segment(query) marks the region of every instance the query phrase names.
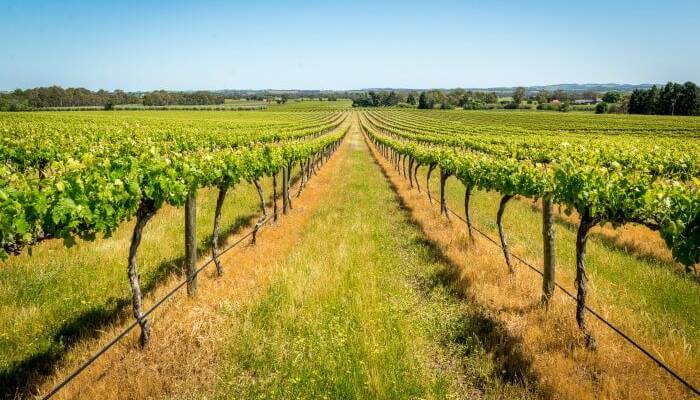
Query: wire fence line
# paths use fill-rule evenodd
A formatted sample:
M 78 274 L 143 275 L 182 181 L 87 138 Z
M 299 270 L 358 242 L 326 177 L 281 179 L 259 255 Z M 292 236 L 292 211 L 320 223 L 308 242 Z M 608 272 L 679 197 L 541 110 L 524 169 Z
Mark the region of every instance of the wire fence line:
M 663 369 L 695 395 L 700 397 L 700 390 L 697 388 L 673 369 L 628 335 L 623 331 L 587 305 L 584 305 L 585 309 L 593 315 L 598 320 L 608 327 L 615 333 L 641 352 L 655 363 L 659 367 Z M 511 256 L 537 274 L 543 277 L 543 272 L 522 257 L 512 253 Z M 487 234 L 478 228 L 472 223 L 472 228 L 490 242 L 502 249 L 502 244 L 498 242 Z M 563 286 L 555 281 L 555 286 L 561 290 L 566 296 L 576 302 L 576 296 Z M 447 211 L 467 226 L 466 219 L 448 207 Z M 433 196 L 429 187 L 426 187 L 426 195 Z

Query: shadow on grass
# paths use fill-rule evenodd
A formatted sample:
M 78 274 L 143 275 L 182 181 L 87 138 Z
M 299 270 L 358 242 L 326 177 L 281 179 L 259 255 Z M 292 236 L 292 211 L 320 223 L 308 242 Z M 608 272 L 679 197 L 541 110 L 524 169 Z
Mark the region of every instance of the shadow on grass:
M 461 303 L 458 320 L 449 331 L 441 332 L 446 341 L 443 346 L 457 350 L 458 356 L 466 357 L 478 350 L 476 346 L 481 346 L 490 356 L 494 365 L 490 370 L 493 378 L 515 385 L 520 385 L 530 389 L 537 387 L 537 380 L 532 368 L 532 360 L 524 353 L 522 339 L 510 334 L 506 326 L 469 294 L 472 283 L 460 273 L 462 267 L 445 254 L 437 243 L 429 238 L 422 223 L 412 216 L 413 209 L 405 203 L 397 188 L 382 165 L 378 162 L 376 155 L 372 154 L 373 160 L 384 176 L 393 193 L 406 222 L 417 230 L 420 234 L 415 243 L 428 250 L 427 260 L 439 263 L 440 268 L 427 275 L 417 277 L 417 290 L 427 297 L 435 290 L 445 291 L 453 300 Z
M 74 344 L 82 340 L 98 337 L 99 330 L 113 323 L 121 323 L 131 317 L 130 306 L 131 302 L 129 298 L 110 298 L 105 303 L 91 308 L 63 324 L 54 336 L 50 347 L 42 352 L 13 365 L 5 371 L 0 372 L 0 399 L 15 399 L 27 397 L 35 394 L 36 388 L 42 380 L 53 373 L 57 365 Z M 144 276 L 142 290 L 144 294 L 148 294 L 164 283 L 171 275 L 182 273 L 185 255 L 160 263 L 155 269 Z M 239 216 L 231 223 L 223 229 L 221 237 L 226 237 L 240 232 L 254 223 L 253 219 L 257 214 L 250 213 L 245 215 Z M 212 234 L 200 241 L 197 252 L 204 258 L 208 258 L 211 250 Z

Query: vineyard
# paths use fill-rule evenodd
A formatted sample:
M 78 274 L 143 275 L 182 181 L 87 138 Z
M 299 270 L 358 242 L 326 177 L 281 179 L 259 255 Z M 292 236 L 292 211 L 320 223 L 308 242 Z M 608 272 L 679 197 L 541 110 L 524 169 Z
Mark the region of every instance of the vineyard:
M 130 326 L 110 347 L 123 337 L 139 344 L 122 351 L 149 354 L 150 342 L 165 348 L 148 314 L 161 304 L 148 295 L 180 272 L 181 286 L 197 303 L 199 273 L 211 263 L 215 279 L 224 278 L 238 263 L 223 255 L 237 244 L 265 241 L 263 226 L 285 229 L 284 218 L 331 208 L 355 225 L 375 221 L 367 240 L 384 240 L 367 252 L 384 261 L 363 266 L 363 254 L 347 254 L 369 278 L 392 272 L 391 283 L 405 266 L 395 265 L 382 245 L 410 255 L 432 249 L 469 277 L 473 289 L 454 281 L 449 288 L 467 295 L 431 301 L 453 319 L 459 319 L 458 304 L 474 302 L 470 316 L 478 314 L 501 335 L 498 346 L 476 333 L 463 333 L 469 338 L 440 356 L 485 372 L 476 377 L 457 368 L 452 373 L 482 382 L 471 388 L 487 397 L 632 397 L 641 386 L 648 398 L 692 397 L 700 380 L 700 290 L 700 118 L 489 111 L 483 112 L 391 109 L 348 111 L 348 101 L 278 105 L 263 111 L 114 111 L 16 113 L 0 115 L 0 383 L 10 388 L 2 396 L 47 394 L 72 367 L 77 367 L 111 337 L 97 335 L 105 325 Z M 297 226 L 301 252 L 308 264 L 344 263 L 341 241 L 360 235 L 330 213 L 331 228 Z M 222 369 L 232 384 L 211 389 L 223 396 L 248 391 L 248 381 L 239 377 L 267 374 L 253 360 L 288 356 L 287 347 L 270 356 L 234 340 L 228 351 L 237 366 Z M 296 199 L 323 174 L 332 174 L 323 182 L 338 199 L 326 202 L 319 189 L 317 205 L 297 207 Z M 226 317 L 249 330 L 236 333 L 251 340 L 270 330 L 284 336 L 307 328 L 281 329 L 274 324 L 258 331 L 237 317 Z M 395 242 L 386 231 L 396 224 L 401 235 L 426 237 L 432 244 Z M 393 365 L 394 354 L 383 362 L 412 376 L 383 378 L 395 382 L 432 374 Z M 418 378 L 409 391 L 414 398 L 441 392 Z M 529 333 L 527 325 L 559 330 L 558 342 L 546 346 L 545 332 Z M 418 301 L 392 286 L 371 299 L 379 304 L 388 296 Z M 277 313 L 282 305 L 246 313 L 246 319 Z M 389 181 L 406 208 L 396 207 L 384 180 Z M 310 275 L 290 273 L 289 277 L 315 288 Z M 319 392 L 283 389 L 287 396 L 318 396 Z M 88 395 L 89 381 L 84 381 L 72 394 L 76 398 Z M 531 360 L 527 369 L 511 359 L 516 352 Z M 80 357 L 72 348 L 97 339 Z M 302 240 L 306 231 L 320 235 L 305 247 Z M 515 350 L 496 347 L 512 341 L 522 342 Z M 310 344 L 297 355 L 304 359 L 316 349 Z M 433 203 L 439 206 L 439 219 L 427 215 Z M 269 379 L 282 387 L 289 383 L 273 373 Z M 388 336 L 386 349 L 405 345 Z M 320 304 L 318 313 L 341 325 Z M 422 265 L 432 269 L 437 262 L 426 256 Z M 606 366 L 612 355 L 621 355 L 616 366 Z M 567 378 L 561 377 L 563 366 L 576 370 Z M 357 364 L 355 374 L 368 374 L 368 367 Z M 382 223 L 385 213 L 395 214 L 392 224 Z M 279 315 L 295 326 L 305 320 Z M 358 284 L 342 296 L 367 290 Z M 421 231 L 399 218 L 404 212 Z M 233 247 L 225 246 L 234 235 L 242 236 Z M 542 274 L 526 277 L 526 266 Z M 364 348 L 348 358 L 370 355 Z M 497 253 L 485 253 L 490 239 Z M 377 393 L 365 388 L 361 396 L 373 397 Z M 265 394 L 265 383 L 250 385 Z M 394 311 L 374 318 L 397 318 Z M 312 246 L 328 240 L 324 251 Z

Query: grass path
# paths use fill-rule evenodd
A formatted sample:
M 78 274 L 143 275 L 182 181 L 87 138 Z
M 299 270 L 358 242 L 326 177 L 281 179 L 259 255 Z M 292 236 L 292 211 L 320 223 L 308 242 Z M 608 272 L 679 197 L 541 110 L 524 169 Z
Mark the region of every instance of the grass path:
M 277 267 L 270 288 L 259 301 L 244 307 L 226 309 L 228 323 L 224 356 L 214 394 L 218 398 L 378 398 L 468 398 L 491 397 L 519 398 L 532 396 L 521 387 L 505 383 L 497 377 L 496 368 L 482 346 L 475 332 L 481 327 L 448 279 L 453 266 L 445 262 L 408 220 L 389 185 L 372 159 L 359 133 L 355 132 L 351 138 L 349 154 L 341 169 L 345 172 L 315 213 L 291 255 Z

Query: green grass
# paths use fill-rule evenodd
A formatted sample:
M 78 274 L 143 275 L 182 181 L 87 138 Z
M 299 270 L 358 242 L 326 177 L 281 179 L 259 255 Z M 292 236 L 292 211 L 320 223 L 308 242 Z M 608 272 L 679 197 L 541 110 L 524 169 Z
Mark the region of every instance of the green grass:
M 111 238 L 99 239 L 94 242 L 79 242 L 77 246 L 66 248 L 57 240 L 43 243 L 32 249 L 31 253 L 10 258 L 0 265 L 0 387 L 7 388 L 24 383 L 32 373 L 51 365 L 63 355 L 70 343 L 115 319 L 124 309 L 130 309 L 130 289 L 127 278 L 127 256 L 133 224 L 129 223 L 121 227 Z M 146 227 L 138 258 L 143 288 L 148 291 L 173 272 L 179 271 L 184 251 L 184 211 L 168 207 L 159 211 Z M 259 211 L 257 195 L 252 185 L 242 184 L 229 193 L 222 218 L 223 223 L 222 232 L 228 232 L 245 224 L 250 217 Z M 197 236 L 201 252 L 209 248 L 217 192 L 213 190 L 199 190 L 197 206 Z M 265 193 L 270 194 L 269 181 Z
M 636 337 L 643 335 L 663 340 L 670 331 L 684 337 L 688 344 L 688 350 L 694 359 L 700 357 L 700 286 L 689 277 L 680 276 L 666 262 L 649 259 L 641 259 L 606 242 L 603 238 L 592 236 L 589 240 L 586 259 L 593 304 L 614 323 L 619 324 Z M 504 224 L 508 241 L 512 248 L 517 248 L 517 253 L 529 260 L 542 260 L 541 213 L 532 209 L 528 201 L 509 201 L 504 218 Z M 572 289 L 575 273 L 575 229 L 557 223 L 556 246 L 558 262 L 557 281 Z M 472 216 L 477 227 L 482 228 L 493 238 L 498 239 L 495 221 L 500 195 L 494 192 L 475 191 L 472 200 Z M 457 179 L 450 178 L 447 185 L 447 197 L 450 208 L 463 215 L 464 187 Z M 434 172 L 431 184 L 433 193 L 438 193 L 438 173 Z M 426 182 L 424 173 L 427 168 L 423 167 L 419 173 L 422 186 Z M 496 262 L 506 262 L 502 258 Z
M 284 104 L 277 104 L 272 101 L 267 109 L 271 111 L 324 111 L 343 110 L 347 110 L 351 108 L 352 102 L 351 100 L 346 100 L 341 99 L 334 101 L 306 100 L 302 101 L 290 100 Z
M 229 321 L 224 365 L 221 369 L 215 397 L 248 399 L 269 398 L 405 399 L 422 398 L 466 398 L 478 393 L 491 397 L 519 398 L 531 395 L 521 387 L 504 382 L 499 377 L 502 369 L 482 345 L 480 335 L 488 325 L 458 294 L 449 277 L 454 267 L 447 264 L 408 220 L 383 176 L 358 135 L 354 139 L 348 160 L 338 168 L 348 172 L 336 183 L 313 216 L 294 252 L 273 272 L 276 276 L 269 290 L 258 303 L 238 308 L 234 305 L 221 308 Z

